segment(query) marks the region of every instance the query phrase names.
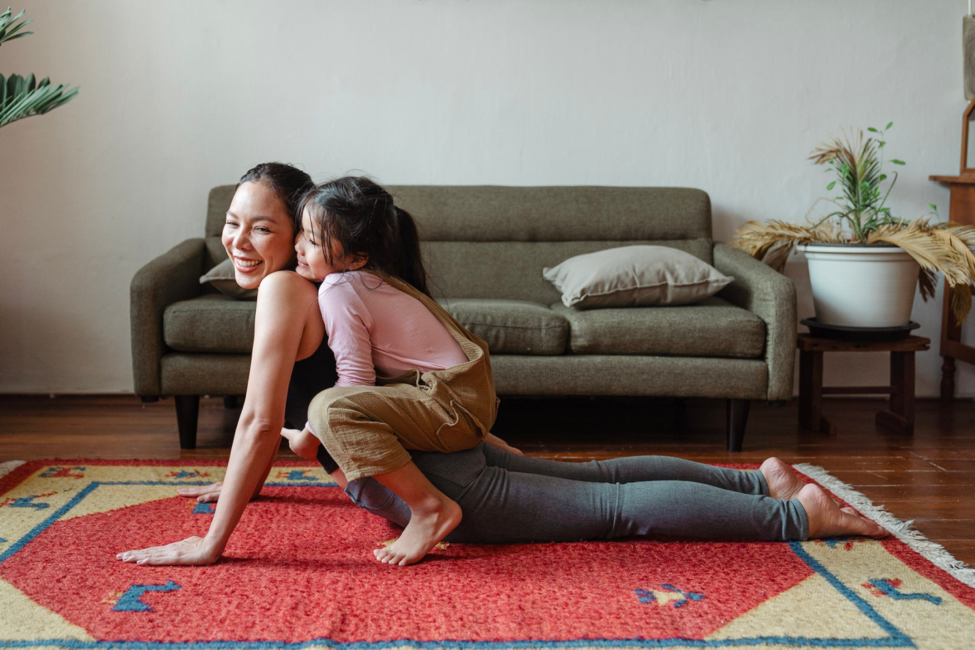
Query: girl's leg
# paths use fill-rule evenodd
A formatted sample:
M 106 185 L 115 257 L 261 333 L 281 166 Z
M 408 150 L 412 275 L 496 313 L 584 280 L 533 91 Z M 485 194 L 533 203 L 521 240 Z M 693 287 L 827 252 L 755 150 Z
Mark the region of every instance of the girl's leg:
M 401 498 L 411 510 L 409 522 L 399 539 L 388 547 L 377 549 L 373 552 L 377 559 L 385 563 L 404 566 L 419 561 L 438 543 L 462 521 L 462 511 L 458 504 L 434 487 L 414 463 L 410 463 L 394 471 L 375 475 L 375 479 Z
M 446 452 L 460 446 L 473 447 L 480 438 L 460 417 L 452 418 L 444 408 L 418 387 L 405 384 L 383 387 L 368 386 L 331 388 L 316 395 L 309 408 L 309 426 L 350 481 L 366 477 L 373 477 L 396 494 L 410 507 L 411 517 L 401 537 L 390 546 L 376 551 L 376 558 L 385 563 L 403 565 L 418 562 L 461 521 L 461 511 L 457 504 L 435 488 L 413 463 L 404 445 L 417 449 Z
M 564 462 L 516 455 L 488 445 L 482 445 L 487 464 L 514 472 L 561 478 L 579 481 L 609 483 L 632 483 L 652 481 L 684 481 L 698 483 L 745 494 L 770 496 L 769 486 L 762 472 L 758 470 L 740 470 L 717 467 L 673 457 L 659 456 L 634 456 L 603 461 L 579 462 Z

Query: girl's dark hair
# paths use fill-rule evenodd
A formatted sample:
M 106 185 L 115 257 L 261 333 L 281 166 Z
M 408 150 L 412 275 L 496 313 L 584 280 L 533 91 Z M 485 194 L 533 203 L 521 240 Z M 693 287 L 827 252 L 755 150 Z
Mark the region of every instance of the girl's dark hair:
M 367 256 L 368 260 L 363 268 L 382 272 L 406 282 L 428 296 L 427 275 L 421 259 L 419 236 L 415 222 L 409 213 L 394 205 L 393 197 L 382 187 L 366 177 L 347 176 L 315 186 L 301 199 L 297 214 L 302 215 L 307 209 L 321 231 L 323 253 L 329 264 L 333 264 L 331 251 L 333 238 L 340 243 L 345 258 L 352 259 L 358 256 Z
M 298 207 L 303 195 L 314 186 L 309 174 L 291 165 L 275 162 L 261 163 L 248 171 L 240 178 L 236 188 L 246 182 L 261 182 L 270 188 L 286 206 L 289 217 L 292 221 L 293 234 L 297 234 L 301 220 Z

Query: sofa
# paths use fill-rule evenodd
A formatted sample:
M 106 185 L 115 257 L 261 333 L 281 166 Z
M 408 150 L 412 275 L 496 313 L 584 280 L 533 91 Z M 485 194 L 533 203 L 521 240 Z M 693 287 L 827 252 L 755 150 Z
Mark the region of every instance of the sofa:
M 793 282 L 745 253 L 713 240 L 709 195 L 698 189 L 638 187 L 390 186 L 397 204 L 411 213 L 418 223 L 432 294 L 451 314 L 490 345 L 497 392 L 501 396 L 652 396 L 715 398 L 727 400 L 727 449 L 740 451 L 752 399 L 781 404 L 791 398 L 796 334 L 796 297 Z M 199 396 L 235 396 L 245 394 L 256 302 L 232 299 L 198 282 L 201 275 L 227 257 L 219 237 L 235 186 L 214 187 L 209 195 L 204 237 L 186 240 L 138 270 L 131 283 L 131 334 L 135 394 L 147 401 L 174 396 L 181 447 L 194 448 Z M 562 305 L 560 294 L 541 272 L 575 255 L 633 244 L 670 246 L 694 255 L 735 280 L 717 294 L 693 305 L 580 310 Z

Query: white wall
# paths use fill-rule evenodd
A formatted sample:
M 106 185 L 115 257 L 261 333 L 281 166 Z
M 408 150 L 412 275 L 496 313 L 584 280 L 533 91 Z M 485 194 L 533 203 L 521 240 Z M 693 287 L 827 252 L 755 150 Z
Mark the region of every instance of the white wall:
M 251 165 L 264 160 L 296 161 L 318 178 L 360 169 L 387 183 L 672 185 L 704 188 L 713 199 L 715 239 L 726 240 L 747 219 L 802 220 L 812 201 L 824 194 L 825 176 L 805 159 L 818 142 L 841 127 L 893 124 L 887 152 L 907 161 L 892 203 L 906 217 L 924 213 L 931 201 L 947 214 L 949 192 L 926 178 L 957 171 L 963 96 L 960 43 L 964 0 L 767 0 L 545 1 L 379 0 L 367 2 L 144 2 L 26 2 L 36 35 L 2 46 L 0 73 L 32 72 L 81 85 L 81 96 L 55 112 L 0 129 L 0 392 L 106 392 L 131 390 L 128 301 L 129 280 L 140 266 L 184 239 L 201 235 L 207 190 L 234 181 Z M 828 358 L 827 384 L 877 384 L 886 378 L 886 355 Z M 918 356 L 918 396 L 937 394 L 941 362 L 936 349 Z M 937 340 L 941 320 L 939 300 L 914 305 L 920 334 Z M 800 318 L 813 315 L 804 263 L 798 256 L 787 271 L 800 285 Z M 975 371 L 959 363 L 958 395 L 975 396 Z M 975 318 L 968 319 L 963 340 L 975 344 Z

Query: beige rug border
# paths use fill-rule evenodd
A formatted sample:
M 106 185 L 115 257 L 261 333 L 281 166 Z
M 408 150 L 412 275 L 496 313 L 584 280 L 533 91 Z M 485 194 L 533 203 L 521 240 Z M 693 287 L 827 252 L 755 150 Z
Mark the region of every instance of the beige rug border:
M 941 545 L 931 541 L 913 527 L 911 520 L 902 521 L 886 511 L 883 506 L 876 505 L 868 498 L 856 489 L 833 476 L 823 467 L 802 463 L 792 465 L 795 469 L 827 489 L 866 516 L 874 520 L 920 555 L 968 586 L 975 587 L 975 568 L 971 568 L 965 563 L 955 558 Z M 22 465 L 26 461 L 9 461 L 0 464 L 0 478 Z
M 870 499 L 850 485 L 834 477 L 822 467 L 803 463 L 792 465 L 795 469 L 820 484 L 864 515 L 881 525 L 893 535 L 923 557 L 968 586 L 975 587 L 975 570 L 953 556 L 941 545 L 931 541 L 913 527 L 913 520 L 903 521 L 890 514 L 883 506 L 874 504 Z

